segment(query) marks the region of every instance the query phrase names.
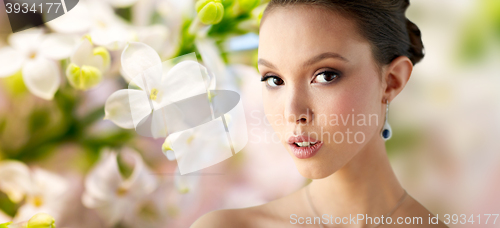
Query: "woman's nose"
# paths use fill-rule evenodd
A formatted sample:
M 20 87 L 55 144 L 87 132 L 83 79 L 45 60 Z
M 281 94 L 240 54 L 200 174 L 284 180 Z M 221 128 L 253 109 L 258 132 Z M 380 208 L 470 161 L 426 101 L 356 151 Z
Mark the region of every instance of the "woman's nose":
M 300 88 L 291 88 L 288 92 L 286 101 L 285 106 L 284 113 L 287 123 L 292 124 L 307 124 L 312 121 L 313 117 L 313 111 L 310 103 L 308 94 Z

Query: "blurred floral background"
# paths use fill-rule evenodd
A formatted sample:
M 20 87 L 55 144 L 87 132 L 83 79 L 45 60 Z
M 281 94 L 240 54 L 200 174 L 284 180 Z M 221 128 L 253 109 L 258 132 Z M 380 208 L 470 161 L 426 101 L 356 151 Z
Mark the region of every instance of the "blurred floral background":
M 307 182 L 297 171 L 291 159 L 281 145 L 270 138 L 271 127 L 265 124 L 260 92 L 261 86 L 256 66 L 259 21 L 266 4 L 266 0 L 199 0 L 81 0 L 74 9 L 40 27 L 12 34 L 0 33 L 0 223 L 26 221 L 41 211 L 54 217 L 58 227 L 187 227 L 203 214 L 216 209 L 252 206 L 267 202 L 295 191 Z M 415 68 L 407 88 L 392 103 L 389 117 L 394 131 L 393 139 L 387 142 L 388 154 L 398 177 L 408 192 L 435 214 L 499 214 L 500 208 L 500 2 L 496 0 L 413 0 L 406 16 L 420 26 L 427 56 Z M 217 89 L 231 89 L 240 93 L 246 114 L 249 141 L 246 147 L 230 159 L 191 175 L 178 175 L 176 162 L 169 153 L 168 141 L 139 136 L 124 116 L 118 104 L 120 91 L 127 88 L 131 77 L 122 67 L 120 56 L 132 41 L 144 43 L 157 53 L 162 61 L 196 51 L 198 59 L 217 79 Z M 468 227 L 498 227 L 499 219 L 496 224 L 462 225 Z M 0 27 L 10 26 L 4 19 Z

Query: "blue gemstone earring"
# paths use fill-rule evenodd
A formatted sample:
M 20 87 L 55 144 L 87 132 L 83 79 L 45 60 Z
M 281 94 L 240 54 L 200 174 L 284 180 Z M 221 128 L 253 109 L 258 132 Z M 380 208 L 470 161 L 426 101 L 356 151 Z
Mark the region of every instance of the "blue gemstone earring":
M 392 131 L 391 127 L 388 122 L 388 116 L 389 106 L 389 102 L 390 101 L 386 100 L 386 105 L 387 103 L 386 110 L 385 123 L 382 129 L 381 133 L 381 137 L 386 141 L 390 139 L 392 135 Z

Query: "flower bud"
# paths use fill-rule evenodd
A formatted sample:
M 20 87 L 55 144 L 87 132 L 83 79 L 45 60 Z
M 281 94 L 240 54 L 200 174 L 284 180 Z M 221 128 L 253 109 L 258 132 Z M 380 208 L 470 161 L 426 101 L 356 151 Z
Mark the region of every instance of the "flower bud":
M 220 0 L 201 0 L 196 3 L 196 9 L 198 13 L 198 16 L 201 22 L 205 24 L 216 24 L 220 22 L 222 20 L 224 12 L 224 7 Z
M 49 214 L 43 213 L 39 213 L 35 215 L 28 221 L 27 228 L 55 228 L 55 219 L 51 216 Z
M 95 67 L 85 65 L 80 68 L 75 64 L 71 63 L 67 68 L 66 73 L 67 78 L 70 84 L 75 88 L 82 90 L 86 90 L 91 88 L 97 85 L 102 79 L 102 74 L 100 70 Z

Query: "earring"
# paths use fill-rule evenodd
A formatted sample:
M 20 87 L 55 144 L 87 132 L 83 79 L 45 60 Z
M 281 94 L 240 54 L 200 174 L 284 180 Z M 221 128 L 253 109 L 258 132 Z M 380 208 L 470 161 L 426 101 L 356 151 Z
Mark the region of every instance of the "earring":
M 392 129 L 388 122 L 388 116 L 389 106 L 389 102 L 390 101 L 386 100 L 386 112 L 385 123 L 382 129 L 381 133 L 381 137 L 386 141 L 390 139 L 392 135 Z

